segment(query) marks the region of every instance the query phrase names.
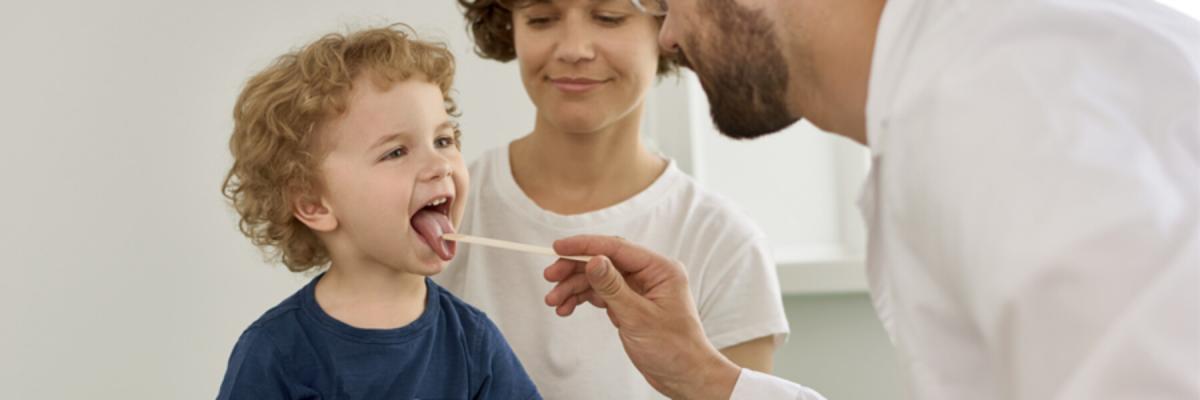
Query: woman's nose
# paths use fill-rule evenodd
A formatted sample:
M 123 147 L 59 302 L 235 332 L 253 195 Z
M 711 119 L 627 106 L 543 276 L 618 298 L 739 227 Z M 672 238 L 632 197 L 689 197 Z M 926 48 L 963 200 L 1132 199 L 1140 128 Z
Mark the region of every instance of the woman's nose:
M 565 25 L 562 35 L 558 42 L 556 58 L 563 63 L 574 64 L 593 59 L 595 54 L 594 50 L 592 34 L 584 27 L 579 23 L 571 23 L 574 21 L 568 21 Z

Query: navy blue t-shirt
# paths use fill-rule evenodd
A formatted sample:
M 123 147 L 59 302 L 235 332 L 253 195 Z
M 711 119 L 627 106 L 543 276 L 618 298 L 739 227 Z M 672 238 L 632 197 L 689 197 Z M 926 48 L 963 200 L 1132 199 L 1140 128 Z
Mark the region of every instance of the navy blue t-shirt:
M 361 329 L 342 323 L 324 312 L 315 301 L 314 290 L 320 275 L 296 293 L 264 314 L 243 333 L 233 351 L 218 397 L 222 399 L 541 399 L 535 387 L 497 328 L 482 312 L 458 299 L 427 278 L 427 299 L 424 313 L 410 325 L 395 329 Z

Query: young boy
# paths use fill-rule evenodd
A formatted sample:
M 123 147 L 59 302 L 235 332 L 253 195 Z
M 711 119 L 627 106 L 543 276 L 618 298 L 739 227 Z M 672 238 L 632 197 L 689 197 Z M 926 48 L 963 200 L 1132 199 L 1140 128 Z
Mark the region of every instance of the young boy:
M 330 398 L 380 399 L 449 398 L 462 399 L 520 399 L 541 398 L 495 325 L 482 313 L 451 295 L 426 277 L 438 273 L 455 254 L 455 245 L 440 238 L 461 220 L 468 186 L 468 175 L 458 147 L 454 101 L 448 96 L 454 70 L 454 58 L 443 46 L 416 40 L 404 31 L 388 27 L 344 35 L 330 34 L 300 50 L 284 55 L 249 81 L 234 107 L 235 128 L 229 145 L 235 161 L 222 189 L 241 216 L 240 228 L 256 245 L 272 249 L 293 272 L 329 267 L 302 289 L 260 317 L 243 334 L 234 349 L 218 397 L 224 399 Z

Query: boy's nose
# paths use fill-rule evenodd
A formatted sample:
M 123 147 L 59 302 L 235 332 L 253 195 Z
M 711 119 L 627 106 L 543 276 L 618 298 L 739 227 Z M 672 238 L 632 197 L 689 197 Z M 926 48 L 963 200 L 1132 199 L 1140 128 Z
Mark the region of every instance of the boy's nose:
M 453 169 L 451 163 L 443 157 L 435 155 L 421 173 L 420 178 L 423 181 L 428 181 L 432 182 L 451 176 L 453 172 Z

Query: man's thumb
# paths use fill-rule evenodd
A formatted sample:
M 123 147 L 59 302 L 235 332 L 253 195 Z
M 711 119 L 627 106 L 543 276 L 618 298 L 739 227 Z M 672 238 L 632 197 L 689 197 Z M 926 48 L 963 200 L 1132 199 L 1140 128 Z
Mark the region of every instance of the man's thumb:
M 587 278 L 593 290 L 609 304 L 616 302 L 623 302 L 627 296 L 631 295 L 630 289 L 627 285 L 623 277 L 612 263 L 609 258 L 602 256 L 597 256 L 600 262 L 596 263 L 590 263 L 587 267 Z

